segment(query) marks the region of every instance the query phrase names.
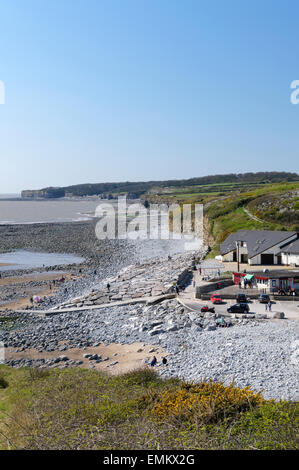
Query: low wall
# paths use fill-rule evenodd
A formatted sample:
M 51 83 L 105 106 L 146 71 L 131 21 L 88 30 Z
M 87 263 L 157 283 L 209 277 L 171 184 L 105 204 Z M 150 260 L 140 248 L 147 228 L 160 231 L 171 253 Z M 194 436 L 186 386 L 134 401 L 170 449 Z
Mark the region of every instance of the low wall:
M 229 279 L 225 280 L 220 280 L 216 282 L 212 282 L 204 285 L 196 287 L 195 298 L 202 298 L 202 295 L 210 292 L 218 290 L 218 285 L 220 282 L 220 289 L 226 287 L 234 285 L 233 281 L 232 279 Z
M 299 296 L 285 295 L 287 296 L 279 295 L 270 295 L 270 297 L 277 301 L 291 301 L 298 302 L 299 300 Z
M 187 281 L 191 278 L 192 271 L 190 269 L 186 269 L 179 275 L 177 283 L 180 287 L 184 286 Z
M 223 300 L 228 299 L 236 299 L 236 294 L 221 294 L 223 293 L 219 294 Z M 206 294 L 201 294 L 201 297 L 199 297 L 203 300 L 210 300 L 211 294 L 212 293 L 204 293 Z M 258 299 L 259 297 L 259 295 L 257 294 L 251 294 L 245 296 L 249 299 Z

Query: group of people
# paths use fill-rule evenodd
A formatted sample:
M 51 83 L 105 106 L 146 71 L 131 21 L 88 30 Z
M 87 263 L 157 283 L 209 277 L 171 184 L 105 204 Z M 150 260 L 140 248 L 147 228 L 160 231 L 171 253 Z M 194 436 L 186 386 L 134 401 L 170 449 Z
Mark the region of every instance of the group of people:
M 150 363 L 150 366 L 153 367 L 156 365 L 158 361 L 157 360 L 156 356 L 154 356 Z M 162 365 L 166 365 L 167 363 L 167 359 L 166 357 L 162 357 L 161 364 Z
M 176 293 L 177 294 L 179 294 L 180 290 L 180 288 L 178 284 L 177 283 L 173 283 L 172 287 L 172 291 Z
M 252 288 L 253 286 L 252 287 L 252 282 L 246 279 L 244 279 L 244 289 L 246 289 L 248 285 L 248 288 Z M 239 282 L 239 286 L 240 290 L 242 288 L 242 284 L 240 280 Z
M 273 291 L 279 295 L 291 295 L 295 296 L 296 294 L 296 290 L 294 288 L 290 287 L 287 290 L 287 291 L 282 288 L 277 288 Z

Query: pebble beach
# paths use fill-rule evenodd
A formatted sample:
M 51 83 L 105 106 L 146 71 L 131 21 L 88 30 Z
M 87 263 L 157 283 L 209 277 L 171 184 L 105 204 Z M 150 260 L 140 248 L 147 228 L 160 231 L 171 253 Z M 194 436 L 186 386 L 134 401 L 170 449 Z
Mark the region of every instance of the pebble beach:
M 8 296 L 11 301 L 27 288 L 33 293 L 34 284 L 28 285 L 32 270 L 4 270 L 1 280 L 19 275 L 22 280 L 17 286 L 1 285 L 2 317 L 14 317 L 12 322 L 0 322 L 0 339 L 5 345 L 5 362 L 12 367 L 30 366 L 39 367 L 89 367 L 116 374 L 135 367 L 147 367 L 154 354 L 158 359 L 156 370 L 164 377 L 179 377 L 189 381 L 209 379 L 230 383 L 234 381 L 238 387 L 250 386 L 253 390 L 262 392 L 266 398 L 298 400 L 298 322 L 286 320 L 231 319 L 229 328 L 217 328 L 218 314 L 206 313 L 202 314 L 183 307 L 173 293 L 173 284 L 189 282 L 188 273 L 192 272 L 193 258 L 203 258 L 205 251 L 185 252 L 182 241 L 152 240 L 139 241 L 113 240 L 97 240 L 94 235 L 95 221 L 74 222 L 74 223 L 1 226 L 1 251 L 6 252 L 17 249 L 48 253 L 68 253 L 84 258 L 84 263 L 35 268 L 33 272 L 41 274 L 64 273 L 65 281 L 43 298 L 43 302 L 34 308 L 41 310 L 53 310 L 53 315 L 45 316 L 35 314 L 31 307 L 27 313 L 17 314 L 4 306 Z M 161 357 L 167 357 L 167 365 L 163 366 L 160 362 Z M 147 302 L 160 296 L 160 302 Z M 133 302 L 126 305 L 114 305 L 126 301 Z M 50 282 L 37 278 L 36 283 Z M 137 299 L 148 299 L 143 303 Z M 90 306 L 93 310 L 83 310 Z

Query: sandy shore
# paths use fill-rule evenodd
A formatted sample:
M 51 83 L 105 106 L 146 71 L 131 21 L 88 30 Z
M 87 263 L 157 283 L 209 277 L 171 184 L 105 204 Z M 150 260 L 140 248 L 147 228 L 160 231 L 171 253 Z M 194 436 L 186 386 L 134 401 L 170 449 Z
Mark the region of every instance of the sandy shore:
M 148 367 L 144 361 L 149 360 L 155 355 L 159 364 L 163 357 L 168 357 L 167 352 L 161 347 L 155 347 L 138 342 L 136 343 L 123 345 L 114 343 L 107 345 L 101 344 L 97 347 L 75 348 L 66 349 L 62 352 L 58 350 L 50 352 L 45 351 L 41 352 L 35 349 L 27 349 L 24 351 L 20 351 L 16 348 L 11 347 L 6 349 L 6 360 L 23 358 L 35 360 L 42 359 L 54 359 L 60 356 L 65 356 L 71 361 L 82 361 L 82 364 L 78 364 L 79 367 L 90 368 L 90 367 L 107 372 L 113 375 L 124 373 L 143 367 Z M 97 354 L 104 360 L 98 363 L 83 356 L 87 354 Z M 65 344 L 62 341 L 61 345 Z
M 14 309 L 30 307 L 30 297 L 37 295 L 42 298 L 53 299 L 57 296 L 61 298 L 66 297 L 65 290 L 77 291 L 79 295 L 92 288 L 93 283 L 97 283 L 108 276 L 115 273 L 124 266 L 135 260 L 133 248 L 126 245 L 124 241 L 112 240 L 97 240 L 95 234 L 95 228 L 96 221 L 83 222 L 8 226 L 0 226 L 1 252 L 8 252 L 12 250 L 24 250 L 36 252 L 55 253 L 67 253 L 84 257 L 85 261 L 79 265 L 59 265 L 46 268 L 42 267 L 33 269 L 7 270 L 1 272 L 0 285 L 0 313 L 5 311 L 5 315 L 12 313 Z M 63 272 L 66 279 L 66 283 L 53 285 L 53 281 L 62 276 L 56 272 Z M 96 267 L 96 275 L 93 273 Z

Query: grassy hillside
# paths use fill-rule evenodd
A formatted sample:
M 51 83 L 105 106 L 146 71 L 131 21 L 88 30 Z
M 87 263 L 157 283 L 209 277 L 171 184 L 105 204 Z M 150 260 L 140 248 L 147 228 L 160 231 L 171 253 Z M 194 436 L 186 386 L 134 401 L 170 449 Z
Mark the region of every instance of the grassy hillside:
M 133 182 L 116 182 L 104 183 L 82 184 L 56 188 L 52 187 L 45 188 L 38 190 L 26 190 L 22 192 L 22 197 L 44 197 L 49 198 L 62 197 L 66 194 L 75 196 L 98 195 L 109 197 L 126 194 L 131 197 L 139 197 L 147 192 L 151 192 L 155 193 L 161 191 L 167 193 L 168 188 L 175 188 L 182 193 L 189 187 L 192 194 L 196 188 L 218 186 L 224 191 L 229 190 L 230 185 L 237 186 L 247 184 L 259 184 L 270 183 L 285 181 L 285 182 L 298 181 L 299 177 L 298 173 L 284 172 L 261 172 L 253 173 L 249 173 L 237 174 L 211 175 L 186 179 L 155 181 Z
M 198 384 L 188 384 L 177 379 L 163 380 L 150 370 L 141 370 L 112 378 L 95 371 L 81 369 L 53 370 L 14 369 L 0 365 L 0 448 L 53 449 L 295 449 L 298 429 L 298 404 L 284 401 L 278 402 L 264 400 L 262 396 L 249 390 L 210 382 Z
M 232 183 L 195 186 L 192 191 L 188 188 L 179 188 L 170 187 L 165 191 L 161 191 L 154 194 L 147 194 L 142 197 L 149 202 L 159 202 L 164 201 L 170 204 L 176 202 L 182 204 L 204 203 L 205 223 L 210 236 L 209 243 L 212 249 L 208 256 L 213 257 L 219 253 L 220 243 L 231 233 L 241 229 L 295 230 L 299 232 L 299 182 L 264 183 L 266 182 L 253 183 L 244 182 L 240 183 Z

